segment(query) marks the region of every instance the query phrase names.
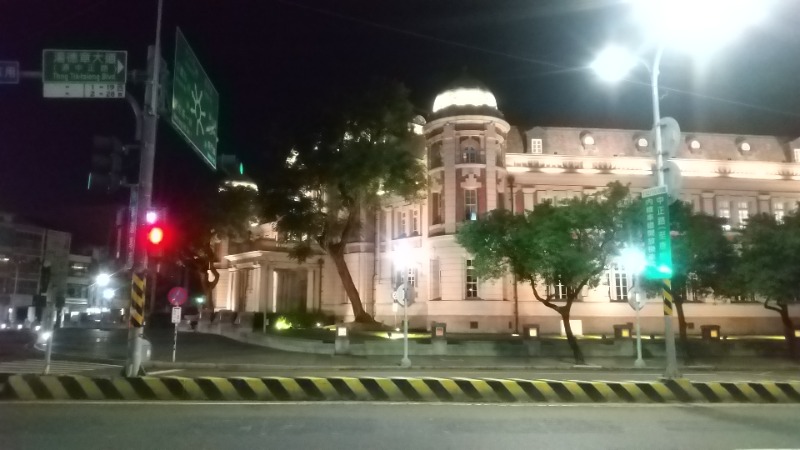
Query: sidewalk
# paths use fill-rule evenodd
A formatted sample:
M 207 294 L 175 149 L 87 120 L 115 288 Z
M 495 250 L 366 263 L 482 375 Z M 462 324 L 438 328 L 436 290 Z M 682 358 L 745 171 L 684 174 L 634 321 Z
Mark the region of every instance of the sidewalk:
M 279 368 L 287 370 L 291 368 L 359 371 L 397 369 L 402 355 L 371 356 L 338 355 L 289 352 L 246 343 L 215 334 L 179 332 L 176 363 L 171 363 L 173 336 L 169 330 L 148 330 L 145 335 L 152 345 L 152 361 L 146 365 L 153 369 L 198 369 L 209 370 L 254 371 Z M 634 357 L 586 357 L 586 366 L 576 366 L 572 357 L 472 356 L 433 356 L 411 355 L 413 369 L 472 370 L 588 370 L 662 372 L 665 364 L 662 357 L 645 358 L 647 369 L 633 368 Z M 58 334 L 54 354 L 59 358 L 87 360 L 119 364 L 125 358 L 127 339 L 125 330 L 83 332 L 78 330 Z M 800 364 L 781 358 L 754 357 L 699 358 L 690 366 L 685 366 L 679 358 L 681 370 L 702 371 L 779 371 L 800 373 Z

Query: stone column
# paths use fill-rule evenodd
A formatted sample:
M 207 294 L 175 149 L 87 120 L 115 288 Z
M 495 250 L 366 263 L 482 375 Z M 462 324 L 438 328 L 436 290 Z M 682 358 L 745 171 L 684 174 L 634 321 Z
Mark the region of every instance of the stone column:
M 238 291 L 237 287 L 238 281 L 237 271 L 235 266 L 231 266 L 228 270 L 229 270 L 229 287 L 228 306 L 231 310 L 235 310 L 236 308 Z
M 254 312 L 263 312 L 262 307 L 261 300 L 262 296 L 261 287 L 261 279 L 262 267 L 260 263 L 255 263 L 253 266 L 254 273 L 253 276 L 254 278 L 253 283 L 254 283 L 253 287 L 254 297 L 252 303 L 253 308 Z
M 315 293 L 315 287 L 317 281 L 315 275 L 317 272 L 317 270 L 313 268 L 306 268 L 306 312 L 313 312 L 315 303 L 314 301 Z
M 456 232 L 456 190 L 455 163 L 458 152 L 458 143 L 456 137 L 454 124 L 449 123 L 444 126 L 442 145 L 444 188 L 442 193 L 444 201 L 444 217 L 445 233 L 451 234 Z
M 532 187 L 524 187 L 520 190 L 523 192 L 523 205 L 525 210 L 528 211 L 532 210 L 535 206 L 535 199 L 534 197 L 536 192 L 536 188 Z
M 483 183 L 485 187 L 486 199 L 486 212 L 491 211 L 497 208 L 497 178 L 496 157 L 499 150 L 495 127 L 492 122 L 488 122 L 485 127 L 485 130 L 483 138 L 485 151 L 485 179 Z

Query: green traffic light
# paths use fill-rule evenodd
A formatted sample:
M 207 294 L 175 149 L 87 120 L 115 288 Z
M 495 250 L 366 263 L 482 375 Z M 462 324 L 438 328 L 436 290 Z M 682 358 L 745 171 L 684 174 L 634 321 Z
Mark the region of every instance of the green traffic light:
M 239 171 L 240 175 L 243 175 L 244 173 L 244 168 L 243 163 L 240 163 L 239 166 Z
M 665 265 L 662 265 L 657 268 L 657 269 L 659 273 L 672 276 L 672 269 L 669 267 Z

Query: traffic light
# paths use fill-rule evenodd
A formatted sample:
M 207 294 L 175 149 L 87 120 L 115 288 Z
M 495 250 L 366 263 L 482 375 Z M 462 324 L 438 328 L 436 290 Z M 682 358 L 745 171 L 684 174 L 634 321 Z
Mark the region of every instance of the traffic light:
M 166 218 L 166 208 L 157 208 L 148 211 L 145 217 L 145 224 L 143 232 L 143 243 L 149 256 L 154 257 L 159 257 L 163 256 L 164 248 L 169 244 L 170 236 L 167 225 Z
M 91 170 L 89 175 L 87 189 L 104 191 L 111 193 L 135 179 L 130 172 L 131 168 L 137 165 L 133 160 L 131 150 L 136 147 L 123 145 L 121 141 L 115 137 L 101 136 L 93 136 L 93 151 L 91 161 Z

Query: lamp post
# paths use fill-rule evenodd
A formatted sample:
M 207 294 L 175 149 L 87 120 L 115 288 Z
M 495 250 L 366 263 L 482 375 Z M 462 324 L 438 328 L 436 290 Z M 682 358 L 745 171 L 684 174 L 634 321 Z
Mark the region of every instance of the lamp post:
M 598 75 L 608 81 L 618 81 L 624 78 L 633 67 L 640 63 L 649 69 L 656 157 L 657 186 L 665 186 L 664 173 L 664 159 L 662 139 L 659 88 L 660 65 L 666 46 L 705 51 L 717 46 L 731 38 L 730 28 L 732 24 L 742 26 L 755 23 L 764 17 L 771 0 L 631 0 L 635 21 L 646 24 L 647 30 L 656 43 L 652 65 L 635 57 L 618 47 L 610 47 L 603 51 L 591 66 Z M 679 377 L 675 347 L 675 339 L 672 321 L 671 306 L 667 307 L 667 299 L 665 295 L 665 329 L 666 365 L 664 376 L 669 379 Z M 669 280 L 664 280 L 665 289 L 670 286 Z
M 616 47 L 610 47 L 603 51 L 591 66 L 598 75 L 609 81 L 621 80 L 637 63 L 644 65 L 650 73 L 650 80 L 656 161 L 657 187 L 665 186 L 664 173 L 664 160 L 661 130 L 661 122 L 659 89 L 658 85 L 659 81 L 660 65 L 664 50 L 664 44 L 659 44 L 655 52 L 652 64 L 647 63 L 628 54 L 623 49 Z M 666 365 L 664 377 L 670 379 L 679 377 L 675 344 L 675 336 L 672 321 L 672 308 L 665 305 L 664 322 L 665 330 L 664 334 L 666 351 Z M 669 280 L 665 280 L 663 284 L 669 287 Z
M 634 363 L 634 367 L 643 369 L 646 365 L 642 357 L 641 337 L 640 316 L 640 311 L 643 306 L 644 299 L 643 290 L 641 283 L 641 272 L 645 269 L 647 262 L 645 255 L 640 249 L 630 246 L 622 249 L 619 257 L 622 264 L 626 271 L 634 275 L 634 281 L 633 288 L 629 290 L 629 296 L 632 290 L 634 301 L 631 305 L 636 313 L 636 345 L 637 357 Z
M 402 298 L 403 312 L 403 356 L 400 363 L 401 367 L 406 368 L 412 367 L 408 352 L 408 305 L 411 299 L 410 286 L 408 280 L 408 274 L 411 263 L 411 258 L 409 246 L 404 242 L 399 243 L 394 252 L 394 257 L 395 265 L 401 269 L 403 277 L 403 294 Z M 400 301 L 399 297 L 397 300 Z

